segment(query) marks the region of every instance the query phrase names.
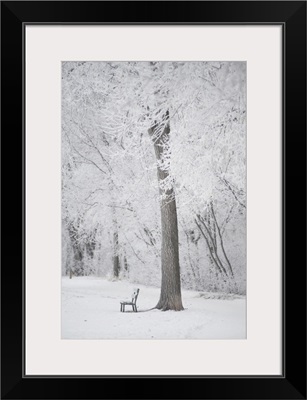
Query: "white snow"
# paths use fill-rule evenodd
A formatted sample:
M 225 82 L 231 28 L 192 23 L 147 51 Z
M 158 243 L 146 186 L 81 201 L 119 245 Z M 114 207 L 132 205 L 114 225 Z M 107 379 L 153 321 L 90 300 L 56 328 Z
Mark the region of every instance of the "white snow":
M 109 281 L 105 279 L 93 277 L 75 277 L 71 279 L 63 276 L 62 281 L 62 339 L 246 339 L 246 298 L 242 296 L 231 296 L 208 293 L 203 293 L 182 290 L 183 303 L 185 310 L 180 312 L 170 311 L 163 312 L 157 309 L 149 310 L 155 306 L 159 298 L 160 289 L 139 284 L 140 291 L 137 302 L 138 309 L 137 313 L 132 312 L 131 306 L 126 306 L 126 313 L 120 312 L 120 301 L 129 298 L 136 285 L 123 281 Z

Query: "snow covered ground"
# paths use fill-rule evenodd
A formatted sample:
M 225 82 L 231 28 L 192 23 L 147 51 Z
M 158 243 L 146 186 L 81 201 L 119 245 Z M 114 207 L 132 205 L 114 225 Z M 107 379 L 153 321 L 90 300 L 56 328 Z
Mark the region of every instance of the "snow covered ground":
M 170 311 L 148 310 L 156 305 L 159 298 L 160 289 L 121 281 L 112 282 L 105 279 L 92 277 L 75 277 L 71 279 L 63 276 L 62 281 L 62 339 L 69 339 L 242 339 L 246 338 L 246 298 L 242 296 L 231 296 L 209 293 L 201 293 L 194 291 L 182 291 L 183 303 L 185 310 L 180 312 Z M 133 313 L 130 306 L 126 306 L 127 313 L 120 312 L 120 300 L 128 299 L 134 287 L 140 287 L 140 292 L 137 303 L 139 313 Z

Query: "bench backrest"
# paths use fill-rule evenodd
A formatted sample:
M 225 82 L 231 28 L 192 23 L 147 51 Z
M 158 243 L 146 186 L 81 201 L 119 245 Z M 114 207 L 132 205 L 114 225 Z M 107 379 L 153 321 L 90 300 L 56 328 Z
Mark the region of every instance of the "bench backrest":
M 139 288 L 135 288 L 132 295 L 132 303 L 135 304 L 136 304 L 137 298 L 140 290 Z

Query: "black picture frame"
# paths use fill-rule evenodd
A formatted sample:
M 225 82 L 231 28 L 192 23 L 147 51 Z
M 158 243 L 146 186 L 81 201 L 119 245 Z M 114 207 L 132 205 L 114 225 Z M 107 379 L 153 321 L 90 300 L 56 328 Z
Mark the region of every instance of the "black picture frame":
M 1 75 L 2 93 L 1 116 L 2 219 L 1 262 L 1 397 L 7 399 L 163 399 L 306 399 L 306 234 L 306 117 L 306 1 L 220 1 L 174 2 L 58 1 L 1 1 Z M 25 196 L 24 67 L 24 51 L 23 32 L 26 24 L 168 24 L 172 25 L 215 24 L 281 24 L 283 29 L 283 251 L 283 374 L 279 376 L 129 376 L 122 377 L 60 376 L 24 376 L 24 293 L 25 249 Z

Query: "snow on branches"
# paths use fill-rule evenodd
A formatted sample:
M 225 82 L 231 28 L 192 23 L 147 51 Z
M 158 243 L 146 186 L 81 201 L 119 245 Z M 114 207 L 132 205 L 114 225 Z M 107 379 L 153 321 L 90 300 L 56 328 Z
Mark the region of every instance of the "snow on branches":
M 80 62 L 62 62 L 62 204 L 66 245 L 71 248 L 72 260 L 67 260 L 67 265 L 72 265 L 78 254 L 87 254 L 86 264 L 93 264 L 90 270 L 98 274 L 112 273 L 112 264 L 117 257 L 122 276 L 132 280 L 158 284 L 160 277 L 159 260 L 161 253 L 160 203 L 168 196 L 176 197 L 179 233 L 180 261 L 183 285 L 192 288 L 218 290 L 227 286 L 228 277 L 233 276 L 237 283 L 228 285 L 229 290 L 245 291 L 246 177 L 246 67 L 244 62 Z M 210 247 L 201 231 L 203 220 L 208 227 L 208 205 L 213 205 L 214 219 L 211 208 L 210 229 L 216 229 L 216 241 L 223 244 L 225 270 L 229 272 L 228 260 L 234 273 L 223 274 L 212 258 Z M 86 252 L 87 237 L 92 246 L 92 251 Z

